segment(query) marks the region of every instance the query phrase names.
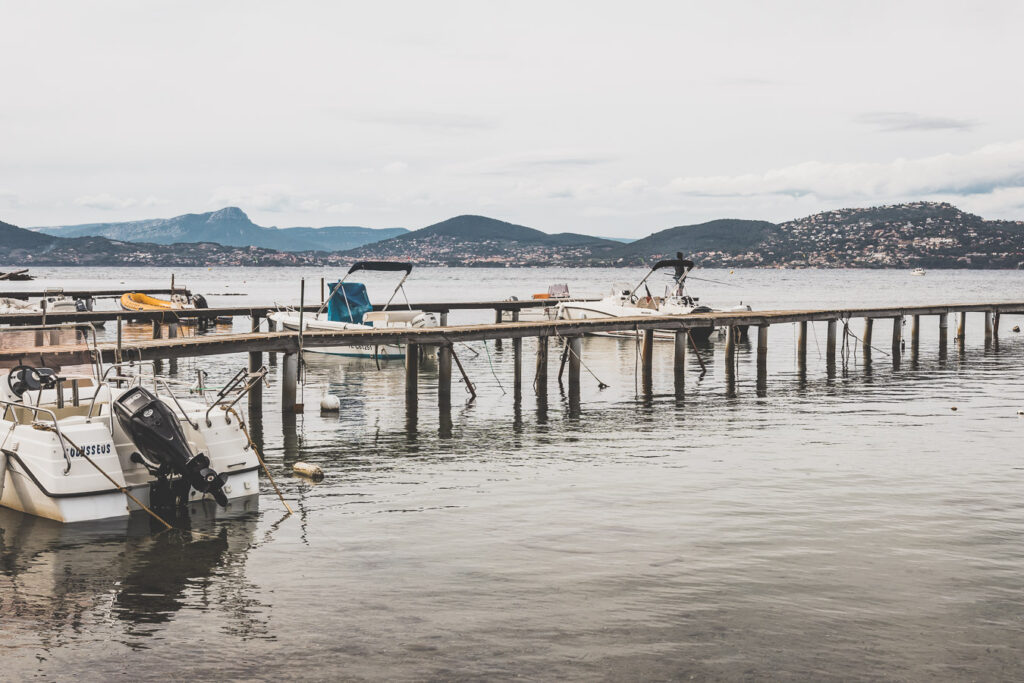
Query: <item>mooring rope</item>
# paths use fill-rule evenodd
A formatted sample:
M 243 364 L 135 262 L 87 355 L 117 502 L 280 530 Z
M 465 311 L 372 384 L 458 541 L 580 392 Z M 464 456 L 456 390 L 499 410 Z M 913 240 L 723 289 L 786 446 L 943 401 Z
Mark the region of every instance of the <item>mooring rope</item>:
M 263 470 L 289 515 L 294 513 L 285 499 L 254 442 L 248 430 L 244 421 L 234 408 L 224 408 L 229 412 L 235 416 L 251 448 Z

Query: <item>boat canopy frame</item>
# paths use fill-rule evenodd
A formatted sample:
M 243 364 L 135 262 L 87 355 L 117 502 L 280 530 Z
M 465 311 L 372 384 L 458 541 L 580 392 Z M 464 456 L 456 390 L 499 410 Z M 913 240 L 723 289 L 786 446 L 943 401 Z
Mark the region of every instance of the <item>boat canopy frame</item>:
M 362 270 L 366 270 L 390 272 L 400 272 L 404 273 L 382 310 L 386 312 L 400 290 L 409 310 L 413 310 L 403 287 L 404 283 L 411 273 L 413 267 L 412 263 L 393 261 L 358 261 L 352 265 L 346 273 L 334 286 L 318 310 L 315 317 L 321 315 L 330 301 L 342 287 L 349 275 Z M 345 297 L 345 304 L 351 318 L 352 314 L 347 297 Z
M 673 284 L 678 288 L 683 288 L 689 271 L 693 269 L 695 264 L 692 260 L 684 259 L 681 252 L 677 252 L 677 259 L 667 259 L 658 261 L 643 278 L 633 289 L 630 293 L 630 298 L 634 297 L 636 293 L 656 271 L 666 268 L 674 268 Z

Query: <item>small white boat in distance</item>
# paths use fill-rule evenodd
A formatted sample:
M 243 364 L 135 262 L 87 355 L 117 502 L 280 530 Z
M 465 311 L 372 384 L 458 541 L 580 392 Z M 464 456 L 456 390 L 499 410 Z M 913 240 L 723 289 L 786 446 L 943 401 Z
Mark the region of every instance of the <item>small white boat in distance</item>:
M 153 374 L 143 378 L 142 369 L 153 365 L 124 363 L 103 367 L 89 326 L 48 326 L 0 330 L 0 348 L 25 348 L 26 338 L 38 340 L 31 353 L 13 361 L 0 361 L 0 484 L 0 506 L 66 523 L 127 517 L 145 505 L 151 508 L 174 508 L 209 498 L 225 509 L 236 499 L 258 495 L 258 460 L 234 406 L 267 371 L 250 374 L 243 369 L 219 392 L 213 403 L 177 399 L 166 384 Z M 61 363 L 83 364 L 84 370 L 63 373 Z
M 685 282 L 688 273 L 695 266 L 692 261 L 684 259 L 678 258 L 658 261 L 633 289 L 616 289 L 608 296 L 598 301 L 578 301 L 562 302 L 558 304 L 559 318 L 567 320 L 588 320 L 605 318 L 651 316 L 660 317 L 712 312 L 712 308 L 698 304 L 698 299 L 686 293 Z M 674 270 L 673 281 L 663 297 L 654 297 L 646 283 L 655 272 L 669 268 Z M 710 327 L 691 329 L 691 335 L 697 343 L 706 342 L 714 328 Z M 636 331 L 615 331 L 617 332 L 596 333 L 602 336 L 635 337 Z M 656 337 L 667 338 L 674 336 L 674 331 L 655 331 Z M 639 294 L 643 287 L 644 295 Z
M 926 275 L 926 271 L 922 268 L 918 267 L 916 268 L 915 268 L 911 271 L 911 275 L 916 276 L 922 276 Z
M 571 300 L 568 284 L 550 284 L 547 293 L 537 293 L 532 295 L 533 300 L 542 300 L 550 303 L 545 305 L 526 307 L 519 310 L 518 320 L 522 322 L 539 322 L 557 320 L 559 311 L 557 305 L 560 301 Z M 513 311 L 502 311 L 502 322 L 513 322 Z M 517 301 L 517 297 L 512 297 L 510 301 Z
M 329 284 L 331 294 L 316 313 L 302 313 L 289 309 L 279 310 L 267 316 L 282 330 L 324 331 L 365 330 L 385 328 L 434 327 L 439 325 L 433 314 L 412 309 L 406 297 L 407 309 L 389 309 L 390 305 L 400 290 L 405 298 L 403 286 L 413 267 L 410 263 L 384 261 L 361 261 L 354 264 L 340 281 Z M 405 272 L 382 311 L 374 311 L 364 284 L 346 281 L 349 275 L 362 270 Z M 311 347 L 304 351 L 337 356 L 388 359 L 404 358 L 405 352 L 403 344 L 377 345 L 351 345 L 331 347 Z

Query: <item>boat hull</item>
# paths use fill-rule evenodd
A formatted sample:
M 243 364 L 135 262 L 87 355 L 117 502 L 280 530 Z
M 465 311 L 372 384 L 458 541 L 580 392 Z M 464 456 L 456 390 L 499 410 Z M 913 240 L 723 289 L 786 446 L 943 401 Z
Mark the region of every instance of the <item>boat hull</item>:
M 667 316 L 651 309 L 615 307 L 622 310 L 613 310 L 595 305 L 579 304 L 560 304 L 561 318 L 568 320 L 588 320 L 611 319 L 622 317 L 645 317 L 658 318 Z M 715 328 L 709 326 L 689 329 L 690 334 L 696 343 L 702 344 L 707 342 Z M 620 331 L 597 332 L 587 333 L 596 336 L 601 336 L 617 338 L 635 338 L 639 335 L 637 330 L 622 330 Z M 674 340 L 676 331 L 669 329 L 661 330 L 655 328 L 654 334 L 655 340 Z M 677 315 L 686 315 L 682 313 Z

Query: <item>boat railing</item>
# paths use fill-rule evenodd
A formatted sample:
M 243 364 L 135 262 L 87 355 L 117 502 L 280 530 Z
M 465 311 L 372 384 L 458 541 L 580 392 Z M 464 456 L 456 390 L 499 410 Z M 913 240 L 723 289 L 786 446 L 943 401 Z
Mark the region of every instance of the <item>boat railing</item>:
M 218 392 L 213 403 L 208 408 L 205 417 L 207 427 L 212 427 L 212 422 L 209 415 L 219 405 L 224 405 L 225 417 L 226 421 L 230 423 L 229 411 L 246 395 L 250 392 L 253 387 L 264 379 L 269 370 L 266 366 L 262 366 L 258 371 L 250 372 L 244 368 L 239 370 Z M 238 390 L 238 394 L 230 404 L 225 403 L 232 391 Z
M 5 406 L 4 413 L 11 409 L 16 422 L 18 422 L 17 409 L 21 409 L 28 410 L 33 412 L 33 425 L 42 423 L 38 420 L 38 415 L 42 413 L 47 415 L 53 423 L 53 430 L 56 434 L 66 463 L 66 467 L 63 474 L 66 476 L 70 471 L 71 465 L 70 455 L 65 444 L 66 440 L 61 431 L 56 413 L 50 409 L 23 403 L 18 403 L 0 399 L 0 404 Z
M 82 331 L 85 342 L 85 349 L 90 355 L 92 359 L 90 365 L 96 379 L 100 380 L 103 370 L 102 362 L 95 328 L 92 323 L 77 322 L 79 323 L 70 323 L 31 325 L 22 325 L 0 328 L 0 332 L 22 332 L 33 331 L 37 332 L 71 330 Z M 46 345 L 41 345 L 36 348 L 40 354 L 46 355 Z

